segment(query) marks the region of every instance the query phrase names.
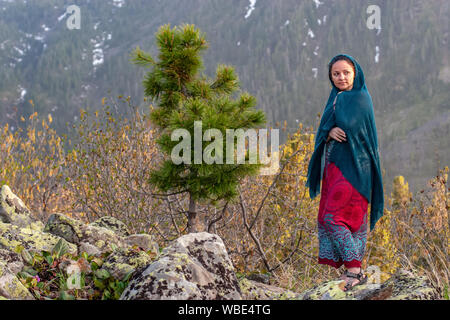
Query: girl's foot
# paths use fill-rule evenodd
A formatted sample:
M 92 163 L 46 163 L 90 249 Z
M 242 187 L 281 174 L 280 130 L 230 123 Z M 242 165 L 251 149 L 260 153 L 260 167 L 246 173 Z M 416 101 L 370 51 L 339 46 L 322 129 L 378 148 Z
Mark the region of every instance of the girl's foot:
M 361 268 L 350 268 L 350 269 L 345 271 L 345 272 L 341 277 L 341 279 L 345 281 L 345 285 L 343 289 L 343 291 L 347 291 L 351 290 L 354 286 L 365 284 L 367 281 L 367 277 L 364 273 L 363 275 Z M 357 273 L 355 272 L 349 271 L 352 269 L 358 269 Z

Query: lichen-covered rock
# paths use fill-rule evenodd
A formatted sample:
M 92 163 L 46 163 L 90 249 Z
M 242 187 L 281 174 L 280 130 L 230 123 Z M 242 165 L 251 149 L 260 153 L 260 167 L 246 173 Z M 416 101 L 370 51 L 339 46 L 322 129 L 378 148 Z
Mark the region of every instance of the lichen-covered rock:
M 432 287 L 428 279 L 424 276 L 417 276 L 407 270 L 399 269 L 393 276 L 381 285 L 379 289 L 377 289 L 365 298 L 368 300 L 378 300 L 382 299 L 389 300 L 437 300 L 442 299 L 441 294 L 436 289 Z
M 345 293 L 342 289 L 345 283 L 343 280 L 335 280 L 323 283 L 314 287 L 304 292 L 301 296 L 303 300 L 432 300 L 441 298 L 438 292 L 430 285 L 428 280 L 424 277 L 412 275 L 412 273 L 400 268 L 392 277 L 382 284 L 371 283 L 370 281 L 363 285 L 356 286 L 351 290 Z
M 45 250 L 46 251 L 51 251 L 56 244 L 61 238 L 57 236 L 36 230 L 25 228 L 21 228 L 15 225 L 2 223 L 0 221 L 0 248 L 2 248 L 13 252 L 15 248 L 20 245 L 29 251 L 38 252 Z M 68 251 L 73 254 L 77 254 L 77 247 L 73 244 L 67 243 Z
M 52 214 L 49 218 L 45 227 L 44 231 L 58 236 L 63 238 L 69 242 L 79 245 L 84 242 L 93 245 L 98 248 L 101 252 L 112 251 L 120 247 L 125 247 L 126 245 L 122 238 L 109 229 L 92 225 L 85 224 L 78 220 L 74 219 L 62 214 Z
M 80 253 L 85 252 L 90 256 L 93 256 L 98 257 L 102 255 L 102 251 L 97 247 L 94 245 L 87 242 L 81 242 L 79 245 L 78 249 Z
M 32 218 L 30 210 L 28 209 L 20 198 L 15 195 L 7 185 L 2 185 L 0 193 L 0 222 L 13 224 L 23 228 L 23 227 L 30 228 L 34 229 L 42 226 Z
M 44 229 L 44 231 L 60 237 L 71 243 L 79 244 L 80 240 L 84 235 L 81 230 L 83 226 L 83 222 L 71 218 L 63 214 L 56 213 L 51 215 L 48 219 Z
M 152 236 L 147 234 L 133 234 L 128 236 L 124 239 L 127 244 L 132 247 L 136 246 L 146 251 L 151 251 L 151 252 L 156 254 L 157 256 L 159 253 L 159 248 L 158 243 L 154 240 Z
M 142 268 L 148 265 L 152 262 L 152 259 L 146 252 L 130 248 L 126 249 L 120 248 L 111 253 L 106 259 L 103 263 L 101 268 L 109 272 L 115 279 L 122 280 L 127 274 L 136 270 L 137 269 Z
M 1 296 L 7 299 L 14 300 L 34 300 L 34 298 L 28 290 L 19 280 L 15 275 L 7 266 L 4 262 L 0 261 L 0 296 Z
M 368 285 L 363 285 L 354 287 L 352 291 L 348 292 L 344 292 L 342 289 L 343 280 L 334 280 L 332 281 L 324 282 L 306 291 L 301 295 L 303 300 L 350 300 L 354 299 L 353 294 L 362 287 Z
M 222 240 L 216 235 L 205 232 L 188 234 L 177 239 L 171 245 L 164 249 L 158 261 L 151 264 L 147 267 L 138 270 L 133 274 L 127 287 L 121 295 L 121 300 L 165 300 L 170 299 L 174 300 L 183 299 L 241 299 L 241 291 L 232 264 Z
M 125 237 L 129 235 L 130 233 L 126 225 L 121 221 L 111 216 L 104 216 L 89 224 L 92 226 L 106 228 L 111 230 L 121 237 Z
M 242 278 L 239 282 L 242 294 L 242 299 L 247 300 L 299 300 L 301 296 L 300 294 L 286 289 L 255 281 L 246 278 Z
M 25 227 L 27 228 L 38 231 L 43 232 L 45 225 L 40 221 L 32 221 Z
M 22 269 L 24 265 L 21 256 L 20 256 L 15 252 L 4 249 L 0 249 L 0 262 L 2 262 L 6 264 L 12 273 L 16 274 L 19 273 Z

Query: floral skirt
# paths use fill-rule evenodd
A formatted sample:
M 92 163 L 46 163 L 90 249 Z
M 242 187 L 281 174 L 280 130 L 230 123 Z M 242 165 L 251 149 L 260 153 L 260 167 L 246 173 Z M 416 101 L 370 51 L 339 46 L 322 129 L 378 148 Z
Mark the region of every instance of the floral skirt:
M 346 180 L 337 166 L 333 163 L 326 160 L 323 176 L 322 187 L 318 219 L 319 254 L 318 261 L 319 264 L 328 264 L 338 269 L 343 263 L 346 268 L 357 267 L 361 267 L 361 262 L 363 258 L 366 246 L 367 234 L 367 215 L 368 201 Z

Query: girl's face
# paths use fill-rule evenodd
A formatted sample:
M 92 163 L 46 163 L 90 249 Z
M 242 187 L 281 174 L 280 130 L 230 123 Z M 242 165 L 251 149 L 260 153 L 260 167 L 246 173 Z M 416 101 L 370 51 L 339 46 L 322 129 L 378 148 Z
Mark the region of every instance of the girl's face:
M 346 91 L 351 90 L 353 86 L 354 78 L 355 74 L 353 70 L 353 66 L 345 60 L 339 60 L 332 65 L 331 73 L 331 77 L 333 82 L 336 87 L 342 91 Z

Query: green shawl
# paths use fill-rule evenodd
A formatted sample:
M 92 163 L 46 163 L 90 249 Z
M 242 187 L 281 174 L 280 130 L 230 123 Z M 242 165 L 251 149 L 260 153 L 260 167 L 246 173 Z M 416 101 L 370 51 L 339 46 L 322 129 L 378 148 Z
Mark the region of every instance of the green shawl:
M 334 111 L 333 106 L 334 99 L 340 90 L 333 84 L 315 139 L 315 149 L 309 163 L 307 180 L 306 185 L 309 189 L 310 197 L 315 198 L 320 191 L 321 171 L 321 159 L 329 132 L 334 127 L 340 127 L 346 134 L 346 141 L 340 143 L 335 141 L 333 149 L 330 155 L 330 160 L 339 168 L 343 175 L 361 195 L 365 197 L 371 205 L 370 210 L 370 230 L 372 231 L 379 218 L 383 215 L 384 201 L 383 187 L 379 156 L 378 143 L 372 100 L 366 86 L 363 71 L 354 58 L 348 55 L 343 55 L 352 60 L 355 67 L 355 77 L 352 90 L 342 91 L 337 98 Z

